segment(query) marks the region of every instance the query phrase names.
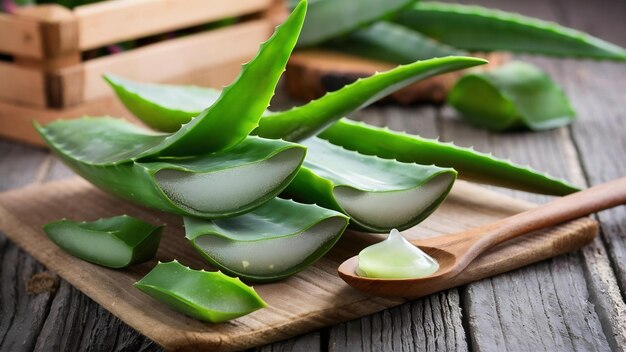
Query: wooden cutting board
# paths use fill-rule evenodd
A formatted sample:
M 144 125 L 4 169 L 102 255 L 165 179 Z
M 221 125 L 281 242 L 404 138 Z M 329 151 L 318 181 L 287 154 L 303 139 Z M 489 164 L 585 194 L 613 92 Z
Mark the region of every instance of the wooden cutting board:
M 132 284 L 149 271 L 157 261 L 168 261 L 175 259 L 195 269 L 210 268 L 185 240 L 180 217 L 138 207 L 104 193 L 78 178 L 0 193 L 0 229 L 12 240 L 40 261 L 125 322 L 169 350 L 236 350 L 264 344 L 373 313 L 402 303 L 406 300 L 375 297 L 358 292 L 345 284 L 335 273 L 339 263 L 361 250 L 364 246 L 377 240 L 381 236 L 350 232 L 346 233 L 336 247 L 323 258 L 305 271 L 281 282 L 254 286 L 270 306 L 227 323 L 217 324 L 204 323 L 175 312 L 134 288 Z M 112 270 L 84 262 L 65 253 L 48 240 L 40 228 L 47 222 L 65 217 L 77 220 L 91 220 L 125 213 L 156 224 L 167 224 L 156 260 L 123 270 Z M 560 254 L 575 250 L 592 241 L 597 232 L 597 223 L 591 219 L 583 218 L 543 231 L 531 234 L 495 249 L 477 260 L 449 286 L 455 286 L 507 271 Z M 442 207 L 421 224 L 403 233 L 409 237 L 428 236 L 465 230 L 527 209 L 532 205 L 459 181 Z
M 294 52 L 290 58 L 285 75 L 285 84 L 287 92 L 293 97 L 307 101 L 319 98 L 330 91 L 334 91 L 360 78 L 391 69 L 397 65 L 324 49 L 308 49 Z M 435 76 L 416 83 L 389 95 L 384 101 L 389 100 L 403 104 L 408 104 L 420 102 L 428 102 L 441 103 L 445 100 L 447 93 L 455 83 L 468 70 L 462 70 Z M 487 59 L 489 64 L 473 68 L 470 70 L 486 70 L 495 68 L 510 60 L 510 54 L 494 52 L 496 53 L 477 53 L 472 55 Z

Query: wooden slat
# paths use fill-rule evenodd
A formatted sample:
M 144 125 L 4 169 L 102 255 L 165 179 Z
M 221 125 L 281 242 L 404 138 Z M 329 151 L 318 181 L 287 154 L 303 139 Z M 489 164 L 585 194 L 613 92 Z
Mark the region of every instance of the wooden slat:
M 200 72 L 231 62 L 236 61 L 243 63 L 252 58 L 258 49 L 259 44 L 268 38 L 273 28 L 268 20 L 261 19 L 248 22 L 171 41 L 166 41 L 127 52 L 89 61 L 82 65 L 84 79 L 83 84 L 82 101 L 87 102 L 113 93 L 110 88 L 102 79 L 102 73 L 114 73 L 134 80 L 150 82 L 162 82 L 171 80 L 175 78 Z
M 0 13 L 0 52 L 8 54 L 37 58 L 44 58 L 44 53 L 41 34 L 38 23 L 29 20 L 21 19 L 16 16 Z
M 35 145 L 43 146 L 43 142 L 32 126 L 32 121 L 36 120 L 43 124 L 60 119 L 74 118 L 86 115 L 97 116 L 107 115 L 126 118 L 133 122 L 140 123 L 123 106 L 115 96 L 111 95 L 62 109 L 38 108 L 17 105 L 0 99 L 0 137 L 8 138 Z M 240 71 L 240 60 L 236 60 L 215 66 L 210 69 L 199 72 L 195 75 L 190 74 L 172 78 L 171 82 L 193 84 L 218 88 L 222 87 L 231 81 Z
M 22 67 L 13 63 L 0 61 L 0 99 L 14 102 L 16 104 L 24 104 L 36 107 L 45 107 L 47 102 L 46 97 L 46 87 L 45 76 L 42 71 L 32 68 L 28 68 Z
M 78 7 L 73 11 L 79 20 L 80 36 L 80 48 L 84 50 L 99 47 L 104 45 L 177 29 L 209 22 L 225 18 L 239 16 L 263 10 L 268 8 L 274 3 L 270 0 L 169 0 L 113 0 Z

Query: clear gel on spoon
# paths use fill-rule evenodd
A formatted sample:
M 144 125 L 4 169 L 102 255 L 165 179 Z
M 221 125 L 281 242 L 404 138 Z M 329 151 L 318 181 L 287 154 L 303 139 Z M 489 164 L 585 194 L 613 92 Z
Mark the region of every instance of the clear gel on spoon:
M 393 229 L 386 240 L 363 249 L 359 254 L 358 259 L 357 274 L 364 277 L 389 279 L 418 278 L 428 276 L 436 272 L 439 267 L 437 261 L 409 242 L 395 229 Z

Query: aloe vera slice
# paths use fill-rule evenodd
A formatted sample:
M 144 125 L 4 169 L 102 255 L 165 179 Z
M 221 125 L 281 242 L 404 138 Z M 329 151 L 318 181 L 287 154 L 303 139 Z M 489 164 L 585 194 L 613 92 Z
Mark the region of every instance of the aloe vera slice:
M 193 270 L 175 261 L 164 263 L 159 262 L 145 277 L 135 283 L 135 287 L 155 299 L 184 314 L 206 322 L 217 323 L 226 321 L 240 317 L 267 306 L 253 288 L 246 285 L 237 278 L 230 277 L 220 272 L 207 272 L 203 270 Z
M 457 48 L 473 51 L 486 51 L 503 50 L 517 52 L 524 52 L 560 56 L 567 56 L 617 60 L 622 61 L 626 60 L 626 50 L 620 47 L 576 30 L 570 29 L 557 24 L 512 13 L 475 6 L 434 2 L 419 2 L 410 9 L 397 13 L 394 21 L 400 24 L 411 28 L 441 42 Z
M 534 65 L 521 62 L 512 62 L 497 69 L 482 73 L 471 73 L 464 76 L 458 81 L 448 95 L 448 102 L 462 113 L 463 117 L 476 126 L 498 131 L 519 128 L 529 128 L 533 130 L 543 130 L 563 126 L 570 123 L 574 119 L 575 114 L 567 98 L 559 86 L 551 80 L 549 76 Z
M 415 3 L 415 0 L 344 0 L 340 1 L 332 0 L 318 0 L 310 2 L 309 9 L 298 43 L 298 47 L 311 46 L 347 33 L 357 28 L 377 20 Z
M 406 162 L 411 162 L 428 165 L 432 164 L 442 167 L 451 167 L 458 171 L 459 177 L 468 180 L 526 191 L 560 196 L 576 192 L 579 188 L 562 179 L 556 178 L 510 161 L 496 158 L 489 154 L 481 153 L 469 148 L 460 147 L 455 145 L 404 133 L 394 132 L 386 128 L 380 128 L 343 118 L 322 132 L 319 137 L 339 146 L 365 154 Z
M 388 21 L 379 21 L 366 27 L 357 29 L 343 37 L 326 42 L 323 46 L 338 51 L 362 57 L 398 64 L 408 64 L 420 60 L 457 55 L 468 55 L 464 51 L 442 44 L 411 29 Z
M 405 229 L 411 227 L 422 221 L 438 207 L 449 192 L 456 177 L 456 173 L 453 169 L 399 162 L 361 154 L 339 147 L 318 138 L 314 137 L 302 142 L 307 148 L 307 156 L 297 176 L 287 188 L 285 192 L 299 200 L 314 203 L 327 208 L 343 212 L 351 218 L 350 226 L 371 232 L 389 232 L 392 228 Z
M 163 226 L 155 226 L 132 217 L 125 215 L 101 219 L 91 222 L 77 222 L 65 219 L 46 224 L 43 228 L 49 239 L 64 250 L 72 255 L 92 263 L 112 268 L 123 268 L 137 263 L 141 263 L 152 259 L 156 254 L 162 234 Z
M 305 147 L 280 140 L 267 140 L 251 136 L 229 150 L 182 158 L 136 159 L 136 150 L 150 143 L 155 135 L 147 134 L 144 130 L 121 119 L 107 118 L 84 118 L 75 120 L 54 122 L 43 127 L 36 125 L 38 130 L 53 152 L 76 172 L 90 182 L 104 190 L 133 202 L 177 214 L 210 218 L 232 216 L 246 212 L 277 196 L 295 176 L 305 154 Z
M 389 94 L 415 82 L 438 74 L 485 64 L 485 60 L 468 57 L 445 57 L 417 62 L 402 66 L 361 79 L 334 92 L 328 93 L 323 97 L 304 105 L 282 112 L 265 112 L 253 134 L 266 138 L 280 138 L 288 140 L 299 140 L 315 134 L 331 123 L 351 112 L 364 107 Z M 195 105 L 186 102 L 209 102 L 215 99 L 215 91 L 208 89 L 204 90 L 194 87 L 136 83 L 127 80 L 113 79 L 109 76 L 109 81 L 129 109 L 138 114 L 137 117 L 157 129 L 162 123 L 157 121 L 176 121 L 184 123 L 192 119 L 203 108 L 201 104 Z M 127 94 L 119 92 L 133 92 Z
M 186 236 L 197 250 L 211 263 L 226 272 L 249 281 L 264 282 L 280 280 L 292 275 L 304 269 L 322 257 L 337 241 L 348 224 L 348 218 L 340 213 L 314 205 L 297 203 L 290 200 L 276 198 L 249 213 L 235 217 L 210 221 L 185 216 L 185 226 Z

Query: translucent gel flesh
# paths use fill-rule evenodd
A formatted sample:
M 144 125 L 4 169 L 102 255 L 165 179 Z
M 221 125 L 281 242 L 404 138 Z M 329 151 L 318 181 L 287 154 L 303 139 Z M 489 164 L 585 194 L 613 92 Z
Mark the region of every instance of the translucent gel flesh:
M 239 209 L 259 199 L 279 187 L 293 171 L 299 161 L 297 155 L 300 150 L 287 150 L 265 161 L 207 173 L 194 173 L 183 171 L 167 169 L 157 172 L 155 179 L 162 190 L 171 200 L 183 208 L 204 212 L 211 212 L 216 213 Z
M 334 189 L 334 194 L 339 204 L 348 214 L 359 222 L 371 224 L 377 227 L 399 227 L 409 222 L 435 202 L 447 189 L 453 180 L 452 175 L 442 173 L 420 187 L 405 191 L 383 192 L 366 192 L 347 187 L 338 187 Z
M 363 249 L 359 254 L 358 259 L 357 275 L 373 278 L 386 278 L 391 279 L 416 278 L 428 276 L 436 272 L 440 265 L 431 257 L 402 237 L 400 233 L 394 229 L 386 240 Z
M 343 219 L 337 218 L 330 218 L 295 236 L 277 238 L 273 239 L 252 241 L 234 241 L 218 236 L 205 235 L 195 240 L 195 244 L 202 248 L 205 253 L 216 261 L 233 271 L 253 276 L 270 275 L 274 273 L 279 274 L 285 272 L 301 263 L 329 240 L 334 237 L 345 224 Z

